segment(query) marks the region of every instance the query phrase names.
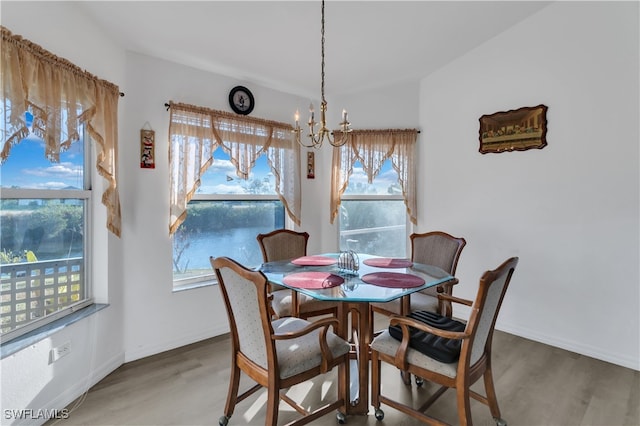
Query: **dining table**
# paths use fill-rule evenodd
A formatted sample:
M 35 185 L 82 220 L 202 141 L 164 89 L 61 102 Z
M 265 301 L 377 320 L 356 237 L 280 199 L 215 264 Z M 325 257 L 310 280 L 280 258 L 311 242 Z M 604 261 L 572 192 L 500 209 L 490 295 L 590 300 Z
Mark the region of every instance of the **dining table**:
M 339 386 L 349 389 L 350 404 L 347 404 L 347 415 L 367 415 L 369 407 L 370 346 L 373 336 L 373 327 L 369 304 L 389 302 L 401 298 L 401 315 L 409 314 L 410 294 L 431 287 L 451 282 L 457 282 L 456 278 L 438 267 L 414 262 L 408 259 L 378 256 L 363 253 L 341 252 L 305 256 L 293 259 L 264 263 L 258 269 L 262 271 L 270 282 L 291 289 L 292 293 L 293 316 L 297 315 L 297 294 L 304 294 L 318 300 L 330 302 L 338 302 L 338 314 L 339 325 L 337 333 L 351 343 L 351 365 L 348 373 L 345 368 L 339 369 Z

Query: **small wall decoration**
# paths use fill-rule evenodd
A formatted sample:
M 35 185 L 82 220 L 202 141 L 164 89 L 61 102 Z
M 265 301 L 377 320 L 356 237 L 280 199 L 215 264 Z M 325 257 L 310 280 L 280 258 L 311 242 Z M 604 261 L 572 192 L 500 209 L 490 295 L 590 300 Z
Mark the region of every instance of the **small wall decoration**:
M 148 129 L 141 129 L 140 144 L 141 155 L 140 162 L 140 168 L 148 168 L 152 169 L 155 168 L 155 156 L 154 152 L 155 148 L 155 131 Z
M 508 151 L 522 151 L 535 148 L 541 149 L 547 145 L 546 139 L 547 125 L 546 114 L 547 108 L 544 104 L 533 107 L 525 107 L 504 112 L 498 112 L 480 117 L 480 128 L 479 132 L 480 140 L 479 152 L 483 154 L 488 153 L 498 153 Z
M 314 179 L 315 175 L 315 154 L 313 151 L 309 151 L 308 153 L 307 151 L 307 178 L 310 179 Z

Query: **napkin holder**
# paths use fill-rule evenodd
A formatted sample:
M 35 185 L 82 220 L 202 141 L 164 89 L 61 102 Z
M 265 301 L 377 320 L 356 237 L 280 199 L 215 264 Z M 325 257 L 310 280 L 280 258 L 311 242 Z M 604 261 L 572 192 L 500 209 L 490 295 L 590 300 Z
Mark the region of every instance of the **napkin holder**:
M 345 274 L 358 275 L 359 265 L 359 259 L 356 253 L 351 250 L 346 251 L 341 251 L 338 260 L 337 265 L 341 272 Z

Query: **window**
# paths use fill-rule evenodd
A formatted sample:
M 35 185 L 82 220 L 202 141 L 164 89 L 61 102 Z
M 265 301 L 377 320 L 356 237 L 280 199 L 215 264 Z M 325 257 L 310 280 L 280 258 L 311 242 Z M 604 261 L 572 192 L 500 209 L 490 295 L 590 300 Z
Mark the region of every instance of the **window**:
M 398 182 L 398 176 L 388 160 L 384 164 L 379 175 L 369 184 L 365 173 L 360 162 L 356 162 L 347 187 L 341 199 L 339 216 L 340 250 L 353 250 L 360 253 L 365 253 L 391 257 L 406 257 L 407 249 L 407 216 L 401 188 Z
M 256 235 L 285 227 L 285 212 L 294 223 L 300 224 L 300 149 L 292 137 L 291 126 L 287 124 L 189 105 L 170 102 L 171 111 L 169 131 L 170 143 L 170 206 L 169 229 L 173 239 L 173 267 L 174 289 L 198 285 L 215 280 L 208 257 L 227 256 L 249 267 L 260 265 L 262 257 Z
M 340 249 L 392 257 L 407 257 L 409 225 L 407 218 L 413 225 L 417 222 L 416 199 L 415 153 L 418 130 L 413 129 L 401 130 L 389 129 L 387 130 L 361 130 L 351 132 L 348 143 L 334 151 L 332 168 L 331 197 L 331 222 L 339 217 Z
M 201 185 L 187 206 L 187 217 L 173 235 L 173 264 L 174 288 L 215 279 L 208 256 L 228 256 L 248 267 L 258 266 L 262 261 L 262 254 L 256 239 L 257 233 L 265 233 L 285 226 L 285 210 L 275 191 L 274 177 L 269 168 L 265 155 L 259 156 L 248 179 L 242 179 L 237 177 L 229 156 L 220 146 L 214 153 L 214 163 L 202 176 Z
M 10 155 L 0 167 L 0 184 L 2 188 L 2 196 L 0 200 L 0 265 L 1 285 L 0 310 L 2 341 L 7 341 L 67 314 L 73 310 L 91 303 L 91 288 L 87 279 L 87 248 L 89 243 L 88 224 L 91 192 L 89 174 L 85 167 L 90 149 L 86 133 L 79 128 L 80 140 L 72 143 L 66 151 L 60 152 L 60 162 L 52 162 L 45 157 L 45 142 L 31 132 L 28 136 L 12 147 Z M 27 126 L 31 127 L 32 116 L 26 113 Z

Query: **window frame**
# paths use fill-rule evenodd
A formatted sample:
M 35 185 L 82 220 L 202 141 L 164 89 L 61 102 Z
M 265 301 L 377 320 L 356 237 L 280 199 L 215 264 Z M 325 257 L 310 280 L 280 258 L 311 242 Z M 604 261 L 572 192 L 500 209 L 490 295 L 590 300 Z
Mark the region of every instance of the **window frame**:
M 83 136 L 83 189 L 72 190 L 66 189 L 6 188 L 2 188 L 0 199 L 65 199 L 82 200 L 83 208 L 83 226 L 85 230 L 83 237 L 83 274 L 82 278 L 85 295 L 83 299 L 43 317 L 37 318 L 20 327 L 1 334 L 1 343 L 10 342 L 49 324 L 57 320 L 65 317 L 95 303 L 92 275 L 92 264 L 93 222 L 93 194 L 91 182 L 94 169 L 90 167 L 92 155 L 92 140 L 85 126 L 82 126 L 81 132 Z

